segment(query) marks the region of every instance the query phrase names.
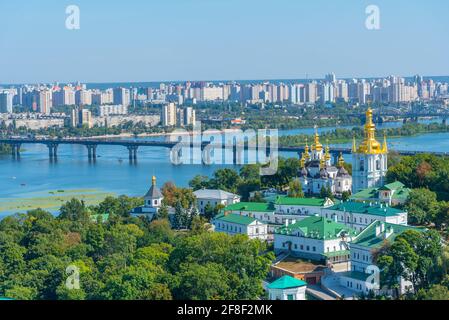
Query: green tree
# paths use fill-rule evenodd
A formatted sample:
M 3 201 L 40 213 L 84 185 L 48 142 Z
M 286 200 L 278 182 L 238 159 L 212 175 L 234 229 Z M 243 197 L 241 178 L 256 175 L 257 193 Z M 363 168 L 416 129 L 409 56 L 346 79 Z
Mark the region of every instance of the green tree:
M 86 222 L 90 219 L 88 210 L 83 202 L 77 199 L 72 199 L 61 207 L 60 210 L 59 218 L 74 221 Z
M 420 289 L 417 294 L 417 299 L 420 300 L 449 300 L 449 290 L 447 287 L 440 285 L 434 285 L 428 290 Z
M 223 300 L 227 298 L 230 290 L 225 277 L 226 277 L 227 272 L 222 264 L 210 263 L 200 264 L 195 263 L 183 264 L 180 266 L 180 270 L 176 275 L 178 282 L 178 286 L 173 289 L 174 295 L 176 299 L 187 300 Z
M 299 180 L 300 179 L 293 179 L 289 184 L 289 188 L 288 195 L 289 197 L 298 198 L 304 198 L 304 195 L 301 183 Z
M 342 201 L 348 201 L 350 199 L 351 195 L 352 194 L 348 191 L 344 191 L 343 193 L 342 191 Z
M 194 191 L 202 189 L 206 189 L 209 188 L 209 179 L 207 176 L 197 175 L 189 182 L 189 185 Z
M 405 208 L 409 214 L 410 223 L 416 225 L 420 225 L 427 224 L 433 221 L 436 215 L 439 208 L 438 206 L 437 197 L 435 193 L 427 189 L 422 188 L 420 189 L 415 189 L 411 191 L 407 200 L 405 204 Z

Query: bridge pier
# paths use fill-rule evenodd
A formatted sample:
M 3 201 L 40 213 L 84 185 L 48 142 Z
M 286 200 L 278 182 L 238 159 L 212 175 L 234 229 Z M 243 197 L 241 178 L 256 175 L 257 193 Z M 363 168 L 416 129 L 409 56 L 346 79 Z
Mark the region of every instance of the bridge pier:
M 95 161 L 97 157 L 96 151 L 97 145 L 88 144 L 90 145 L 86 145 L 88 152 L 88 158 L 89 160 L 93 160 Z
M 19 158 L 20 156 L 20 151 L 21 145 L 20 143 L 17 143 L 9 145 L 11 146 L 11 153 L 14 159 L 15 158 Z
M 129 152 L 129 160 L 132 162 L 137 160 L 137 154 L 138 146 L 134 145 L 128 145 L 127 148 Z
M 47 146 L 49 150 L 49 158 L 52 160 L 57 158 L 57 150 L 59 145 L 56 143 L 49 143 L 51 144 L 47 144 Z

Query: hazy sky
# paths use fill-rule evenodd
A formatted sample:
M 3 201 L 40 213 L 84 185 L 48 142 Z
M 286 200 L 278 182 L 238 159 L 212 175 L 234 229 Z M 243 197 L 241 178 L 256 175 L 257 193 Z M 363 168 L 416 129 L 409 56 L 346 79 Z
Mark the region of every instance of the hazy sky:
M 220 80 L 265 79 L 321 77 L 328 72 L 335 72 L 338 77 L 360 77 L 396 75 L 449 75 L 449 0 L 187 0 L 70 0 L 42 0 L 36 1 L 0 0 L 0 83 L 10 83 L 68 81 L 99 82 L 179 80 Z M 370 3 L 380 7 L 381 29 L 373 31 L 365 28 L 365 9 Z M 78 5 L 81 13 L 80 30 L 65 29 L 66 7 L 72 4 Z

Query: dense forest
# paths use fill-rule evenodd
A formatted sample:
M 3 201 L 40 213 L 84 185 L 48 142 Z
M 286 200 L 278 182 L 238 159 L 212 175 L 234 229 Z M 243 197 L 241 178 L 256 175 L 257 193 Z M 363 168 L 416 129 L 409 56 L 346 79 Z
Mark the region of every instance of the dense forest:
M 87 208 L 79 200 L 72 200 L 61 207 L 60 216 L 56 217 L 42 210 L 35 210 L 7 217 L 0 222 L 0 295 L 15 299 L 242 299 L 256 299 L 263 294 L 262 281 L 266 277 L 274 255 L 268 252 L 265 243 L 242 236 L 232 237 L 222 233 L 208 232 L 209 227 L 202 218 L 195 217 L 189 230 L 172 230 L 168 219 L 162 218 L 151 221 L 130 217 L 128 212 L 140 199 L 121 198 L 107 198 L 100 206 Z M 92 221 L 91 214 L 106 211 L 110 214 L 108 221 L 96 220 Z M 79 272 L 79 289 L 74 285 L 77 272 Z

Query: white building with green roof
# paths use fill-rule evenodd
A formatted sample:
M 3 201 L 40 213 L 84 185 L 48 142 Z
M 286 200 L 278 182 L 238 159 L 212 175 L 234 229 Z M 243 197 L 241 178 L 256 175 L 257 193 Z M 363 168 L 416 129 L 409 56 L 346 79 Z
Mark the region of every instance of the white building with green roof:
M 321 209 L 330 207 L 336 204 L 335 202 L 328 198 L 298 198 L 283 196 L 278 196 L 274 203 L 276 214 L 297 215 L 306 217 L 309 216 L 313 216 L 321 213 Z
M 408 215 L 406 211 L 394 208 L 385 203 L 365 202 L 348 201 L 346 202 L 342 202 L 331 207 L 323 209 L 321 215 L 326 218 L 332 219 L 344 224 L 349 227 L 353 228 L 358 231 L 361 231 L 371 224 L 375 221 L 380 221 L 393 224 L 403 225 L 407 225 L 408 221 Z
M 223 232 L 231 235 L 241 234 L 245 234 L 251 239 L 269 240 L 268 228 L 268 225 L 252 217 L 246 216 L 244 215 L 223 213 L 219 215 L 213 219 L 212 223 L 216 232 Z
M 350 245 L 350 251 L 351 271 L 343 273 L 337 274 L 340 278 L 340 284 L 345 287 L 359 293 L 368 294 L 373 288 L 372 279 L 368 276 L 371 276 L 375 262 L 373 257 L 378 250 L 382 248 L 385 244 L 394 242 L 395 238 L 399 235 L 408 230 L 424 231 L 427 229 L 375 221 L 366 228 L 354 238 Z M 410 287 L 411 283 L 401 279 L 401 293 L 405 293 Z M 380 290 L 375 288 L 374 293 Z
M 349 260 L 349 243 L 357 233 L 353 229 L 335 221 L 318 216 L 312 216 L 304 219 L 300 221 L 277 228 L 274 235 L 274 249 L 276 253 L 285 252 L 290 252 L 293 256 L 318 261 L 322 261 L 328 264 L 332 264 L 346 262 Z
M 226 213 L 230 213 L 252 217 L 269 225 L 269 233 L 273 233 L 275 227 L 281 226 L 290 221 L 298 221 L 308 217 L 321 214 L 321 209 L 334 205 L 335 203 L 329 199 L 311 198 L 294 198 L 283 196 L 277 196 L 274 202 L 259 203 L 251 202 L 243 202 L 232 204 L 223 209 L 222 212 Z
M 398 181 L 376 188 L 368 188 L 361 191 L 351 196 L 351 199 L 355 201 L 369 201 L 374 202 L 376 201 L 388 204 L 391 206 L 395 206 L 397 205 L 404 204 L 407 200 L 411 190 L 405 187 L 405 185 Z
M 307 282 L 286 275 L 271 283 L 267 287 L 269 298 L 269 300 L 306 300 L 306 294 Z

